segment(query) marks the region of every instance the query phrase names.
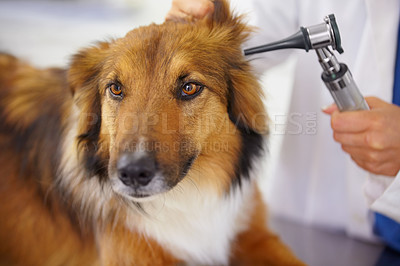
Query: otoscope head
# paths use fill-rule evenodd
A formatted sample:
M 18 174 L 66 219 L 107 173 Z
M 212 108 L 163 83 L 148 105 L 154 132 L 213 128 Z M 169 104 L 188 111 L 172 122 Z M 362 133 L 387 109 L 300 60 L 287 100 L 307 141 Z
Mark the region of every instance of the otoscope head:
M 299 31 L 293 35 L 287 38 L 280 41 L 244 50 L 244 55 L 248 55 L 270 51 L 282 49 L 294 48 L 303 49 L 307 51 L 307 52 L 311 49 L 316 49 L 329 46 L 332 46 L 333 49 L 338 51 L 339 53 L 343 53 L 343 50 L 341 46 L 341 40 L 339 30 L 336 21 L 335 17 L 332 13 L 331 15 L 324 17 L 324 23 L 307 27 L 301 27 Z
M 335 44 L 331 46 L 336 50 L 337 50 L 341 55 L 344 51 L 341 45 L 341 39 L 339 30 L 338 26 L 336 22 L 336 18 L 335 18 L 334 14 L 330 14 L 324 19 L 329 21 L 327 22 L 330 23 L 333 37 L 334 43 Z
M 344 52 L 341 44 L 341 40 L 339 30 L 336 21 L 335 17 L 332 13 L 324 18 L 324 23 L 319 24 L 307 27 L 307 35 L 310 40 L 311 45 L 312 49 L 316 49 L 331 46 L 335 50 L 336 50 L 340 53 Z

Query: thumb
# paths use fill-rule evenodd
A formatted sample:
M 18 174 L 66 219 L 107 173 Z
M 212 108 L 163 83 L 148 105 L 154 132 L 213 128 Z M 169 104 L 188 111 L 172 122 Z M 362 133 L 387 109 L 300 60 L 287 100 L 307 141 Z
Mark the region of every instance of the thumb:
M 326 114 L 330 115 L 334 112 L 338 110 L 338 108 L 336 104 L 334 102 L 333 104 L 323 107 L 322 106 L 322 111 Z
M 367 103 L 370 108 L 370 109 L 374 109 L 377 108 L 382 107 L 388 104 L 388 103 L 376 97 L 365 97 L 365 99 Z

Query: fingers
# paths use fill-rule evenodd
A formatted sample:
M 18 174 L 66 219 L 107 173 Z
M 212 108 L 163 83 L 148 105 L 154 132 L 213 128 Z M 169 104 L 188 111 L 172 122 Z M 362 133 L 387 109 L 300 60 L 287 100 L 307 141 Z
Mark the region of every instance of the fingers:
M 208 0 L 173 0 L 171 8 L 166 17 L 166 20 L 180 20 L 188 17 L 192 17 L 198 19 L 204 18 L 206 16 L 213 13 L 214 9 L 214 5 L 212 1 Z
M 382 117 L 378 117 L 379 113 L 372 112 L 368 111 L 360 111 L 339 112 L 335 103 L 324 108 L 322 111 L 327 114 L 331 115 L 331 125 L 333 130 L 339 132 L 350 132 L 354 133 L 361 132 L 366 130 L 376 121 L 381 121 Z M 384 107 L 389 104 L 384 101 L 375 97 L 366 97 L 365 100 L 372 110 L 373 109 Z
M 372 109 L 383 107 L 388 104 L 384 101 L 376 97 L 365 97 L 365 99 L 367 103 L 371 110 Z
M 359 158 L 355 156 L 351 156 L 352 160 L 359 166 L 364 169 L 374 174 L 389 176 L 393 176 L 392 177 L 396 176 L 399 171 L 398 161 L 388 161 L 381 163 L 383 162 L 371 162 L 359 159 Z
M 356 133 L 361 132 L 367 130 L 370 122 L 369 113 L 366 111 L 357 111 L 343 112 L 339 112 L 338 108 L 336 104 L 332 104 L 322 108 L 323 112 L 331 116 L 331 126 L 334 131 L 339 132 Z M 377 98 L 370 97 L 373 103 Z
M 182 11 L 187 14 L 196 18 L 200 19 L 213 12 L 214 10 L 214 5 L 211 1 L 207 0 L 197 0 L 199 1 L 195 1 L 195 4 L 187 5 L 183 7 Z M 184 1 L 185 3 L 189 3 L 189 1 Z
M 380 99 L 376 97 L 365 97 L 365 99 L 369 107 L 372 109 L 384 106 L 387 103 Z M 333 112 L 338 111 L 338 108 L 336 104 L 334 103 L 332 104 L 331 104 L 322 108 L 322 111 L 327 114 L 331 115 Z
M 184 13 L 179 10 L 175 9 L 176 8 L 171 8 L 169 12 L 167 14 L 165 18 L 166 21 L 179 21 L 185 19 L 187 16 L 188 15 Z
M 333 104 L 327 106 L 322 108 L 322 111 L 325 113 L 329 115 L 333 114 L 336 111 L 338 111 L 338 109 L 337 105 L 333 103 Z
M 352 155 L 353 157 L 358 159 L 358 160 L 367 162 L 372 163 L 382 163 L 387 162 L 393 159 L 393 156 L 397 155 L 396 154 L 396 150 L 391 150 L 389 149 L 384 151 L 380 150 L 378 150 L 362 147 L 358 147 L 346 145 L 342 145 L 342 149 L 346 152 Z
M 363 147 L 372 149 L 381 150 L 390 146 L 388 142 L 389 139 L 385 138 L 384 134 L 374 131 L 365 131 L 358 133 L 343 133 L 335 131 L 333 134 L 334 140 L 344 145 L 349 145 L 357 147 Z
M 366 100 L 371 109 L 368 111 L 361 111 L 339 112 L 333 106 L 325 108 L 324 112 L 331 115 L 331 123 L 334 139 L 342 145 L 342 149 L 351 156 L 351 157 L 358 165 L 366 170 L 376 174 L 391 176 L 395 176 L 400 169 L 400 109 L 399 107 L 374 97 L 367 97 Z
M 370 115 L 369 111 L 351 111 L 347 112 L 333 112 L 331 116 L 331 126 L 334 131 L 339 132 L 355 133 L 362 132 L 368 129 L 370 125 Z

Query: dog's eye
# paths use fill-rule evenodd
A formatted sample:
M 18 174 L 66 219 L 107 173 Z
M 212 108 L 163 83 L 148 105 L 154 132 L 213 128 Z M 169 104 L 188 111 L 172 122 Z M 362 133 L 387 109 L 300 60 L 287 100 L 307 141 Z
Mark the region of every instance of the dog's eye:
M 112 95 L 117 96 L 122 96 L 122 89 L 120 84 L 114 83 L 112 83 L 108 85 L 108 88 Z
M 197 94 L 202 90 L 204 86 L 196 83 L 190 82 L 184 84 L 181 90 L 181 96 L 184 97 L 193 97 Z

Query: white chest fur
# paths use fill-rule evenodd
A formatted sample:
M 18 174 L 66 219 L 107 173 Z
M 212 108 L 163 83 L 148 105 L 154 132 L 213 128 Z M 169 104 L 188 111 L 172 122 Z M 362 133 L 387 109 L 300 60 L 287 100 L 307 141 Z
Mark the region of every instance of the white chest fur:
M 221 196 L 213 195 L 203 191 L 199 191 L 193 184 L 190 189 L 186 185 L 184 190 L 178 187 L 153 201 L 143 203 L 143 207 L 149 215 L 141 217 L 138 222 L 137 213 L 132 215 L 127 220 L 127 225 L 136 229 L 150 237 L 158 241 L 161 245 L 178 258 L 183 260 L 190 264 L 224 265 L 228 264 L 231 243 L 237 234 L 247 228 L 249 212 L 252 208 L 251 200 L 254 189 L 254 184 L 250 182 L 243 182 L 242 187 L 238 187 L 232 190 L 229 195 Z

